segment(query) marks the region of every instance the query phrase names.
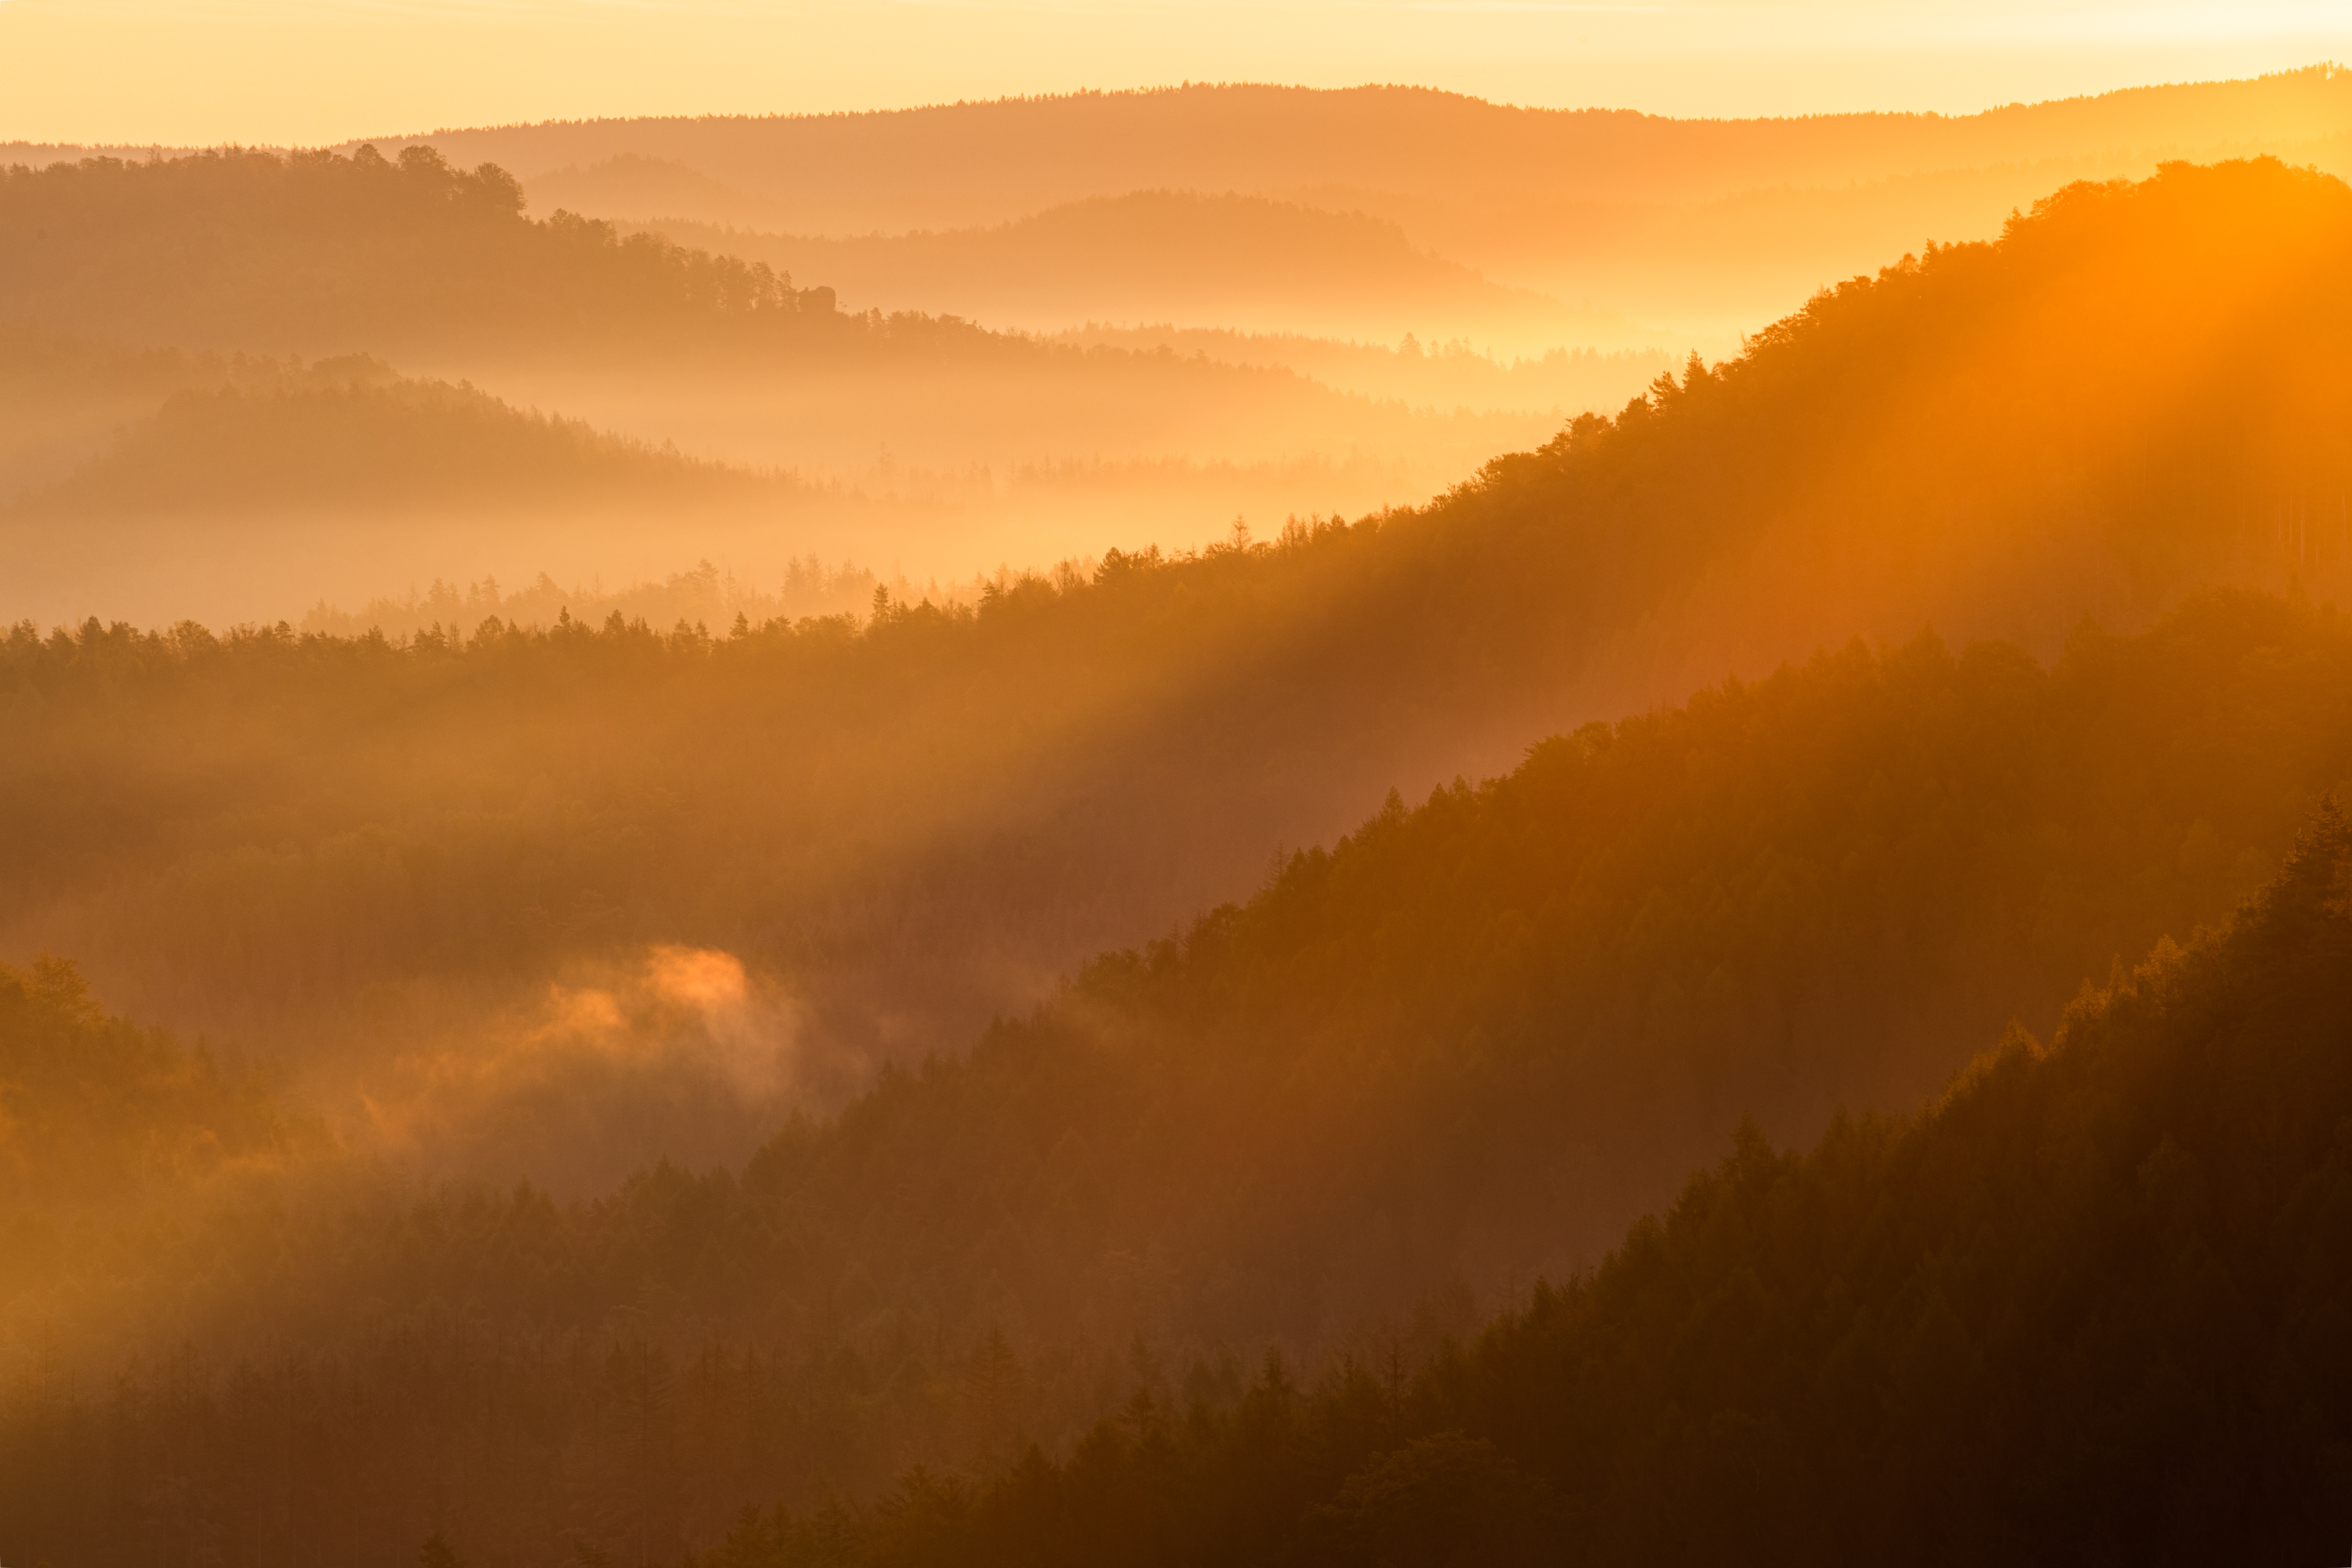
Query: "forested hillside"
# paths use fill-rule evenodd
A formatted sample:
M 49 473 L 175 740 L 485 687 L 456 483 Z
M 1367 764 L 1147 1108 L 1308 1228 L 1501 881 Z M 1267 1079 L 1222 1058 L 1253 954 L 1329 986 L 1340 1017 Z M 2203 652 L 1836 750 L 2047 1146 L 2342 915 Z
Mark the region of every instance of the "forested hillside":
M 132 1343 L 167 1320 L 199 1348 L 163 1382 L 8 1408 L 16 1451 L 58 1456 L 58 1530 L 116 1553 L 215 1529 L 247 1556 L 342 1518 L 383 1542 L 446 1529 L 487 1555 L 535 1561 L 572 1530 L 592 1546 L 656 1559 L 716 1541 L 743 1503 L 867 1495 L 913 1461 L 987 1472 L 1032 1437 L 1059 1445 L 1150 1373 L 1211 1404 L 1242 1390 L 1230 1353 L 1280 1346 L 1305 1368 L 1351 1353 L 1394 1390 L 1486 1303 L 1588 1264 L 1752 1113 L 1773 1139 L 1815 1137 L 1836 1108 L 1913 1104 L 2019 1014 L 2045 1029 L 2084 974 L 2220 917 L 2278 862 L 2319 792 L 2352 780 L 2352 637 L 2335 616 L 2244 595 L 2211 599 L 2141 638 L 2087 637 L 2048 672 L 2011 648 L 1856 650 L 1667 712 L 1547 742 L 1507 779 L 1385 811 L 1329 850 L 1295 856 L 1254 900 L 1202 918 L 1178 941 L 1097 961 L 1045 1009 L 787 1130 L 735 1170 L 649 1169 L 591 1203 L 553 1201 L 541 1187 L 347 1197 L 366 1131 L 280 1193 L 159 1217 L 53 1250 L 12 1311 L 19 1358 L 47 1340 L 62 1379 L 105 1333 Z M 581 1061 L 567 1102 L 609 1093 L 650 1119 L 703 1062 L 668 1051 Z M 444 905 L 436 931 L 508 961 L 549 914 L 495 888 Z M 535 1147 L 554 1100 L 489 1094 L 425 1101 L 493 1146 Z M 184 1485 L 186 1499 L 132 1524 L 73 1444 L 136 1433 L 129 1486 Z M 477 1037 L 463 1055 L 493 1088 L 545 1058 L 546 1036 Z M 194 1445 L 190 1433 L 267 1426 L 268 1439 Z
M 67 515 L 95 521 L 124 515 L 196 514 L 226 524 L 289 509 L 392 513 L 423 507 L 555 509 L 592 512 L 617 506 L 776 505 L 792 498 L 790 481 L 684 458 L 567 420 L 519 410 L 471 387 L 398 377 L 379 361 L 354 356 L 302 366 L 255 365 L 218 390 L 181 390 L 78 470 L 0 510 L 0 530 Z
M 682 250 L 648 237 L 623 239 L 608 226 L 562 216 L 540 223 L 523 217 L 520 186 L 492 164 L 464 173 L 422 147 L 388 161 L 370 147 L 351 155 L 225 151 L 139 163 L 106 158 L 0 171 L 0 289 L 11 316 L 50 329 L 178 347 L 268 353 L 407 354 L 427 347 L 509 348 L 560 338 L 711 341 L 831 341 L 866 334 L 872 324 L 835 317 L 830 294 L 798 291 L 764 268 Z M 898 331 L 949 330 L 908 321 Z
M 1766 1563 L 2093 1560 L 2326 1562 L 2352 1499 L 2344 1467 L 2352 1205 L 2352 832 L 2324 810 L 2279 878 L 2224 931 L 2182 950 L 2170 944 L 2078 1003 L 2048 1047 L 2013 1034 L 1919 1115 L 1841 1121 L 1808 1152 L 1781 1152 L 1750 1129 L 1661 1216 L 1639 1222 L 1599 1268 L 1548 1286 L 1408 1381 L 1371 1357 L 1306 1384 L 1272 1358 L 1237 1399 L 1189 1394 L 1141 1369 L 1128 1405 L 1055 1462 L 1037 1454 L 976 1484 L 919 1473 L 870 1510 L 750 1517 L 695 1563 L 719 1568 L 818 1563 L 1329 1563 L 1411 1564 L 1737 1560 Z

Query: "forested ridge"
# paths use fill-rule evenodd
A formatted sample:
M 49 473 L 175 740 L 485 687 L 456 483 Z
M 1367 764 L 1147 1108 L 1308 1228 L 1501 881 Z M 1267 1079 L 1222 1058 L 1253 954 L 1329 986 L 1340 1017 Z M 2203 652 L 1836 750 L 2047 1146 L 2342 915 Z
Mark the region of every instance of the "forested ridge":
M 131 512 L 238 517 L 294 508 L 355 511 L 410 510 L 420 506 L 592 509 L 649 503 L 690 508 L 787 502 L 796 486 L 777 476 L 757 475 L 597 432 L 581 422 L 520 410 L 468 385 L 401 377 L 365 355 L 301 365 L 247 365 L 226 385 L 176 389 L 158 409 L 72 473 L 0 510 L 0 527 L 58 515 L 103 517 Z
M 1750 1128 L 1661 1215 L 1638 1222 L 1603 1262 L 1529 1297 L 1408 1380 L 1371 1358 L 1305 1384 L 1273 1357 L 1237 1399 L 1187 1396 L 1144 1366 L 1126 1406 L 1055 1460 L 1038 1452 L 982 1481 L 919 1473 L 870 1508 L 747 1515 L 723 1543 L 689 1560 L 709 1568 L 826 1563 L 1300 1563 L 1420 1564 L 1715 1560 L 1801 1563 L 2014 1561 L 2326 1562 L 2352 1508 L 2345 1326 L 2352 1292 L 2352 832 L 2326 806 L 2277 879 L 2225 929 L 2152 956 L 2076 1002 L 2049 1046 L 2014 1032 L 1921 1113 L 1840 1120 L 1810 1152 L 1781 1152 Z
M 868 323 L 834 315 L 830 290 L 799 290 L 766 268 L 684 249 L 650 237 L 622 237 L 611 226 L 562 214 L 540 222 L 524 217 L 520 185 L 493 164 L 462 172 L 421 146 L 388 161 L 369 146 L 352 154 L 224 150 L 139 163 L 110 158 L 0 171 L 0 279 L 12 316 L 49 329 L 194 349 L 340 353 L 542 342 L 552 335 L 854 334 Z
M 878 309 L 845 310 L 822 279 L 802 285 L 763 262 L 698 248 L 563 211 L 527 216 L 520 184 L 496 164 L 455 169 L 429 146 L 411 145 L 391 160 L 366 145 L 351 153 L 224 149 L 138 162 L 103 156 L 39 167 L 0 166 L 0 319 L 55 332 L 190 350 L 493 362 L 539 355 L 583 364 L 677 360 L 736 369 L 903 362 L 1127 362 L 1120 351 L 1051 345 L 950 317 Z

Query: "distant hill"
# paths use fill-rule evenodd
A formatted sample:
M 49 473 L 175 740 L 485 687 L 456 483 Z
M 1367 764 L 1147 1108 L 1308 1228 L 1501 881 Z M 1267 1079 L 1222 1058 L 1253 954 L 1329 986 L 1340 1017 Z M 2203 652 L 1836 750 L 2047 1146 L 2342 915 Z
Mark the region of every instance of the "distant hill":
M 790 494 L 791 485 L 601 434 L 582 423 L 520 411 L 472 387 L 401 378 L 378 361 L 354 356 L 263 376 L 257 369 L 217 390 L 181 390 L 76 472 L 0 510 L 0 526 L 28 526 L 47 518 L 172 513 L 235 517 L 291 509 L 391 514 L 429 505 L 584 509 L 653 504 L 696 505 Z
M 669 216 L 709 226 L 761 227 L 787 219 L 789 211 L 781 204 L 747 195 L 678 161 L 623 153 L 583 166 L 574 165 L 534 174 L 525 187 L 529 203 L 541 216 L 565 209 L 594 216 L 630 219 Z
M 65 359 L 96 392 L 77 405 L 74 376 L 35 370 L 25 391 L 54 396 L 16 431 L 35 483 L 0 502 L 0 544 L 12 566 L 0 584 L 0 616 L 79 617 L 99 607 L 163 618 L 282 619 L 325 596 L 391 595 L 446 571 L 521 574 L 533 567 L 590 576 L 649 528 L 708 553 L 756 542 L 760 560 L 838 546 L 869 510 L 856 498 L 782 475 L 692 459 L 571 420 L 520 410 L 470 386 L 403 377 L 366 355 L 310 363 L 180 355 L 112 356 L 91 353 Z
M 491 165 L 465 174 L 414 147 L 397 163 L 369 155 L 212 153 L 139 163 L 98 160 L 0 173 L 0 331 L 30 341 L 167 346 L 189 358 L 188 387 L 220 386 L 236 353 L 319 359 L 373 353 L 427 379 L 472 382 L 515 405 L 558 409 L 608 432 L 759 470 L 785 468 L 869 497 L 896 515 L 741 553 L 708 535 L 679 539 L 653 531 L 552 555 L 452 548 L 441 560 L 404 562 L 418 585 L 434 575 L 658 578 L 709 555 L 763 571 L 812 551 L 872 560 L 919 577 L 955 575 L 1152 540 L 1216 537 L 1242 512 L 1271 530 L 1294 511 L 1374 509 L 1428 498 L 1493 451 L 1538 439 L 1553 420 L 1550 402 L 1457 413 L 1339 395 L 1286 369 L 1024 338 L 908 310 L 842 310 L 830 287 L 570 216 L 530 220 L 511 181 Z M 11 489 L 54 479 L 163 401 L 157 388 L 99 405 L 65 384 L 86 373 L 37 355 L 0 368 L 0 394 L 29 411 L 0 441 L 0 477 Z M 281 616 L 329 595 L 349 601 L 401 593 L 403 579 L 361 581 L 339 568 L 333 579 L 296 587 Z M 1622 395 L 1634 377 L 1596 379 L 1584 405 Z M 1095 518 L 1105 506 L 1129 521 L 1108 541 Z
M 133 163 L 108 158 L 0 169 L 0 292 L 7 321 L 48 331 L 186 349 L 304 353 L 402 353 L 461 344 L 477 351 L 562 341 L 712 343 L 835 341 L 866 330 L 833 315 L 826 296 L 793 291 L 762 268 L 681 251 L 648 236 L 624 239 L 605 226 L 574 218 L 536 223 L 523 217 L 521 187 L 494 165 L 461 173 L 425 147 L 405 150 L 396 163 L 368 148 L 353 155 L 216 152 Z
M 464 161 L 492 157 L 536 184 L 541 171 L 558 174 L 578 210 L 625 221 L 665 218 L 831 237 L 960 230 L 1013 222 L 1076 202 L 1156 189 L 1259 197 L 1401 225 L 1412 247 L 1583 311 L 1629 316 L 1712 353 L 1798 305 L 1821 279 L 1852 275 L 1926 243 L 1991 238 L 2009 212 L 2074 179 L 2144 178 L 2165 160 L 2210 161 L 2264 153 L 2352 176 L 2352 71 L 2321 66 L 2249 80 L 2153 87 L 1955 116 L 1890 113 L 1689 121 L 1626 111 L 1528 110 L 1418 88 L 1370 87 L 1332 91 L 1240 84 L 961 104 L 871 114 L 614 121 L 443 132 L 424 139 Z
M 829 279 L 851 302 L 887 300 L 927 311 L 961 315 L 1000 327 L 1059 330 L 1088 321 L 1156 321 L 1393 342 L 1410 332 L 1432 342 L 1463 335 L 1484 344 L 1599 344 L 1612 348 L 1657 346 L 1631 321 L 1573 310 L 1528 290 L 1499 288 L 1468 268 L 1418 249 L 1394 224 L 1262 198 L 1158 191 L 1091 198 L 989 228 L 837 238 L 771 235 L 673 221 L 652 226 L 678 244 L 765 263 L 790 276 Z
M 1081 199 L 1156 188 L 1316 200 L 1315 193 L 1376 192 L 1472 202 L 1495 196 L 1637 201 L 1699 201 L 1775 185 L 1840 186 L 1918 173 L 2128 153 L 2147 157 L 2283 149 L 2352 132 L 2352 72 L 2319 67 L 2252 80 L 2143 88 L 1961 115 L 1871 113 L 1766 120 L 1683 121 L 1618 110 L 1528 110 L 1423 88 L 1383 86 L 1329 90 L 1255 84 L 1213 85 L 994 100 L 856 114 L 653 118 L 522 125 L 378 138 L 386 148 L 425 141 L 457 162 L 495 161 L 530 181 L 543 173 L 629 156 L 681 164 L 736 193 L 777 204 L 793 231 L 832 235 L 998 224 Z M 614 214 L 738 222 L 717 211 Z
M 67 335 L 0 322 L 0 507 L 27 490 L 60 480 L 118 438 L 125 426 L 151 416 L 174 393 L 234 385 L 244 367 L 226 358 L 90 342 Z

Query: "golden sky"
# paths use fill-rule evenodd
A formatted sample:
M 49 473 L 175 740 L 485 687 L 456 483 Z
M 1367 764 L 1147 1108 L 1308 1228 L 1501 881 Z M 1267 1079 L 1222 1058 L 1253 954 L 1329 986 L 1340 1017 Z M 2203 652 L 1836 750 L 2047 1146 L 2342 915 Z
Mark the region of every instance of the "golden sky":
M 1324 86 L 1403 80 L 1528 104 L 1625 106 L 1674 114 L 1737 115 L 1870 108 L 1960 110 L 2164 80 L 2210 79 L 2352 58 L 2352 0 L 2130 5 L 2105 0 L 1981 0 L 1976 4 L 1570 4 L 1541 0 L 0 0 L 0 141 L 313 143 L 473 124 L 637 113 L 803 111 L 891 107 L 968 98 L 1208 80 L 1271 80 Z

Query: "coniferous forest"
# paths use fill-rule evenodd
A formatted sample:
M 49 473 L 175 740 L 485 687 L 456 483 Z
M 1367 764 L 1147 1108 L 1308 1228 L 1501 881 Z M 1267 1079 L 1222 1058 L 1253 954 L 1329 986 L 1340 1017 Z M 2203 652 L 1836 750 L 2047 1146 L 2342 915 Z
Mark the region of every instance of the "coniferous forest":
M 815 1568 L 819 1565 L 2335 1563 L 2352 1534 L 2352 217 L 2340 67 L 1958 116 L 1686 121 L 1241 89 L 1004 101 L 948 153 L 929 115 L 568 121 L 331 146 L 0 150 L 0 1562 L 62 1568 Z M 1537 355 L 1264 331 L 1323 276 L 1365 310 L 1434 309 L 1391 275 L 1536 300 L 1507 258 L 1565 208 L 1552 142 L 1584 159 L 1580 200 L 1948 187 L 1963 154 L 2076 174 L 1802 293 L 1726 339 L 1690 323 L 1779 285 L 1727 251 L 1669 325 L 1638 289 L 1528 316 L 1588 338 Z M 857 299 L 761 258 L 1022 269 L 1077 203 L 1111 229 L 978 297 L 1050 302 L 1122 255 L 1220 256 L 1221 322 L 992 321 Z M 1257 268 L 1211 225 L 1255 202 L 1381 246 L 1381 266 Z M 1591 247 L 1664 245 L 1682 221 L 1590 206 Z M 541 211 L 547 189 L 673 208 Z M 1429 183 L 1474 151 L 1453 208 Z

